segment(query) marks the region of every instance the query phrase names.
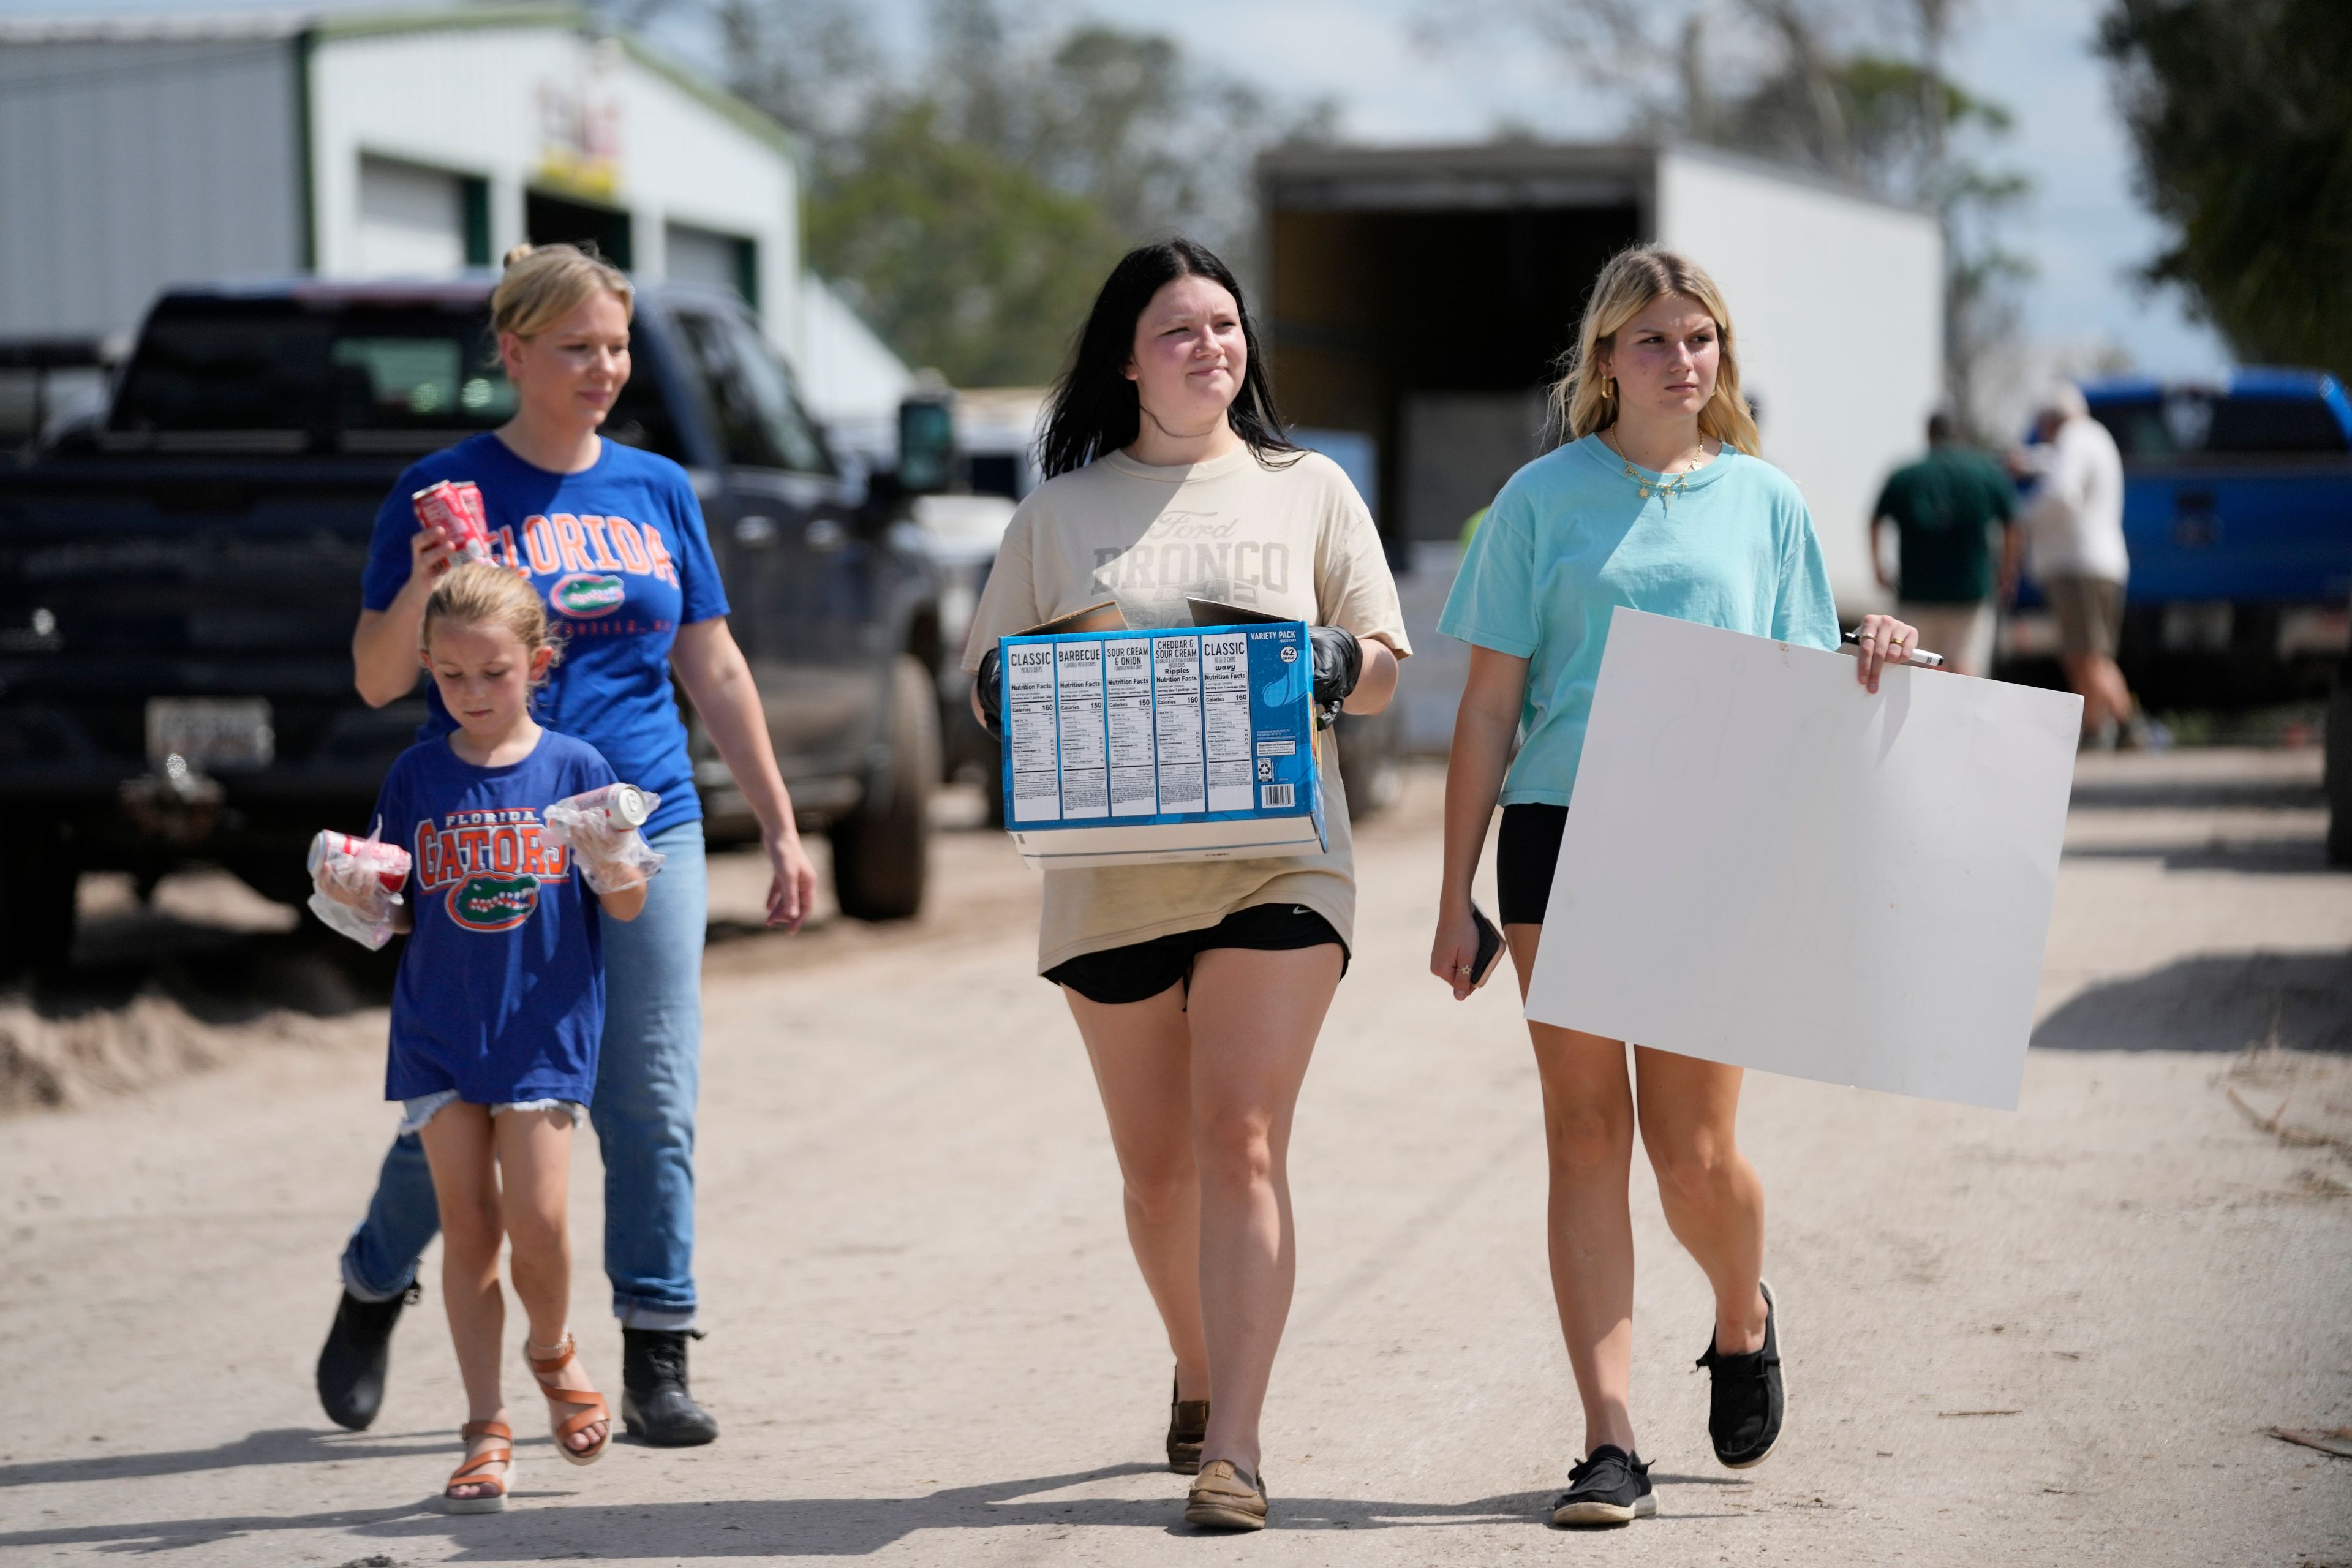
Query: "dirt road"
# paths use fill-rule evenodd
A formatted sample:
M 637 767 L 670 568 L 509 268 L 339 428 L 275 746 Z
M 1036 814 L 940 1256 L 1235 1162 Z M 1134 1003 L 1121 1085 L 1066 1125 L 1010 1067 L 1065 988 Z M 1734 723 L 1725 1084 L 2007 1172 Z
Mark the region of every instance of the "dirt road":
M 1169 1361 L 1121 1238 L 1114 1171 L 1088 1075 L 1057 995 L 1030 975 L 1034 889 L 993 836 L 948 839 L 940 914 L 897 932 L 838 927 L 790 941 L 744 932 L 756 872 L 724 871 L 708 993 L 698 1387 L 727 1433 L 699 1452 L 621 1447 L 587 1472 L 556 1464 L 526 1406 L 519 1505 L 504 1516 L 452 1520 L 432 1507 L 463 1411 L 446 1337 L 430 1301 L 401 1324 L 390 1400 L 373 1432 L 333 1432 L 310 1398 L 310 1363 L 336 1297 L 332 1261 L 390 1130 L 373 1014 L 311 1027 L 278 1017 L 221 1068 L 133 1093 L 0 1121 L 1 1560 L 356 1564 L 863 1557 L 887 1563 L 1489 1563 L 1561 1557 L 1647 1563 L 2352 1563 L 2352 1463 L 2261 1434 L 2352 1424 L 2352 1166 L 2336 1148 L 2352 1041 L 2352 879 L 2319 866 L 2315 761 L 2307 753 L 2203 753 L 2086 764 L 2079 786 L 2023 1109 L 2001 1115 L 1753 1077 L 1742 1128 L 1772 1195 L 1770 1271 L 1786 1310 L 1790 1434 L 1770 1465 L 1737 1476 L 1714 1466 L 1704 1436 L 1706 1298 L 1637 1171 L 1636 1412 L 1661 1489 L 1661 1517 L 1605 1537 L 1567 1536 L 1542 1524 L 1579 1435 L 1541 1256 L 1543 1163 L 1535 1081 L 1507 984 L 1458 1007 L 1423 972 L 1436 855 L 1433 778 L 1363 834 L 1360 943 L 1307 1084 L 1295 1150 L 1301 1279 L 1265 1434 L 1276 1529 L 1243 1541 L 1191 1538 L 1177 1522 L 1182 1483 L 1155 1468 Z M 595 1370 L 617 1384 L 617 1334 L 604 1318 L 593 1148 L 579 1169 L 580 1328 Z M 2241 1047 L 2264 1041 L 2321 1053 L 2240 1065 Z M 2284 1087 L 2300 1142 L 2263 1130 Z

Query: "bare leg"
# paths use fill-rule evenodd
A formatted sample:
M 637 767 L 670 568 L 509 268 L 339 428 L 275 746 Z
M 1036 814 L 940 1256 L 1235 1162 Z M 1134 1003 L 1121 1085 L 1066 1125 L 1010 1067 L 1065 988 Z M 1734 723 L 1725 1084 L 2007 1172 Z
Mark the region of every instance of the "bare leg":
M 2137 712 L 2137 705 L 2117 664 L 2113 658 L 2103 656 L 2097 659 L 2097 679 L 2104 689 L 2106 704 L 2119 723 L 2128 723 Z
M 504 1330 L 504 1306 L 497 1269 L 503 1233 L 489 1116 L 486 1107 L 457 1102 L 443 1106 L 420 1133 L 434 1182 L 444 1237 L 443 1287 L 445 1309 L 467 1401 L 469 1421 L 508 1422 L 500 1387 L 500 1343 Z M 490 1495 L 496 1488 L 475 1482 L 453 1489 L 452 1496 L 465 1498 Z M 485 1436 L 469 1444 L 469 1453 L 499 1443 Z
M 1200 1294 L 1212 1371 L 1212 1406 L 1202 1454 L 1204 1464 L 1222 1458 L 1258 1475 L 1261 1412 L 1295 1285 L 1296 1251 L 1286 1158 L 1295 1107 L 1320 1026 L 1341 974 L 1341 951 L 1329 943 L 1290 951 L 1210 949 L 1195 961 L 1191 994 L 1192 1139 L 1200 1177 Z
M 1585 1417 L 1584 1451 L 1588 1457 L 1602 1444 L 1636 1451 L 1629 1407 L 1634 1251 L 1627 1196 L 1635 1114 L 1622 1042 L 1532 1022 L 1528 1025 L 1542 1083 L 1549 1168 L 1548 1248 L 1558 1313 Z M 1506 927 L 1523 1000 L 1540 939 L 1541 926 L 1529 923 Z
M 2070 687 L 2084 700 L 2084 723 L 2085 733 L 2096 733 L 2110 721 L 2118 724 L 2128 721 L 2135 705 L 2118 668 L 2113 660 L 2097 654 L 2066 654 L 2062 659 Z
M 1200 1289 L 1200 1184 L 1193 1157 L 1190 1088 L 1191 1046 L 1181 984 L 1138 1004 L 1101 1004 L 1064 988 L 1096 1074 L 1122 1178 L 1125 1215 L 1131 1249 L 1163 1321 L 1174 1356 L 1179 1397 L 1189 1400 L 1209 1398 L 1210 1360 L 1202 1321 Z
M 547 1359 L 558 1354 L 567 1335 L 572 1260 L 568 1229 L 568 1188 L 572 1127 L 569 1114 L 559 1110 L 513 1110 L 493 1119 L 493 1133 L 502 1177 L 501 1210 L 511 1249 L 509 1264 L 515 1292 L 529 1319 L 530 1353 Z M 577 1359 L 551 1377 L 556 1387 L 592 1389 L 593 1385 Z M 565 1446 L 583 1453 L 595 1447 L 607 1428 L 601 1421 L 570 1436 Z
M 1735 1125 L 1743 1072 L 1736 1068 L 1637 1047 L 1634 1053 L 1643 1141 L 1657 1177 L 1663 1208 L 1671 1230 L 1708 1277 L 1716 1300 L 1716 1345 L 1725 1353 L 1745 1353 L 1763 1347 L 1767 1310 L 1759 1290 L 1764 1237 L 1764 1197 L 1759 1177 L 1737 1143 Z

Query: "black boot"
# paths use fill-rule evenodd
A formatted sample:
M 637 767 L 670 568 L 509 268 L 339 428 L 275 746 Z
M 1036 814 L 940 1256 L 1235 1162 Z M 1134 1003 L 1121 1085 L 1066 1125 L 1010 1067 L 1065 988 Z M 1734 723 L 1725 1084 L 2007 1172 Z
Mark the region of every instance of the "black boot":
M 404 1291 L 383 1301 L 369 1303 L 344 1290 L 335 1319 L 317 1363 L 316 1386 L 324 1412 L 338 1425 L 352 1431 L 365 1430 L 377 1415 L 383 1394 L 388 1365 L 389 1339 L 404 1306 L 417 1300 L 420 1289 L 413 1282 Z
M 718 1436 L 718 1423 L 692 1398 L 688 1386 L 688 1331 L 625 1328 L 622 1413 L 625 1431 L 654 1447 L 689 1447 L 709 1444 Z

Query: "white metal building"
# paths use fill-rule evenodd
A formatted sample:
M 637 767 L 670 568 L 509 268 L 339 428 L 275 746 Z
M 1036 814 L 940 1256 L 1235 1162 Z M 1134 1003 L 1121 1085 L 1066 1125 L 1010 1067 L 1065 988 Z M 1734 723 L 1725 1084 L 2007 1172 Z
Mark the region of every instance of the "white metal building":
M 800 264 L 796 147 L 772 120 L 630 38 L 602 35 L 579 7 L 548 4 L 480 4 L 448 10 L 0 21 L 0 334 L 106 334 L 128 330 L 167 283 L 309 271 L 336 277 L 432 275 L 491 265 L 514 242 L 589 238 L 639 277 L 719 283 L 740 291 L 800 363 L 822 413 L 856 416 L 895 405 L 906 370 Z

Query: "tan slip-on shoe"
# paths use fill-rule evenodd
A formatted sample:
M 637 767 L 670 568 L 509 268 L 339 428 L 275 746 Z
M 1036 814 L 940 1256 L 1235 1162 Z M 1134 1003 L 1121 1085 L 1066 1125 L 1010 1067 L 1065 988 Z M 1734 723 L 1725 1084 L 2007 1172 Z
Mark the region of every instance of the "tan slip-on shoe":
M 1192 1488 L 1183 1517 L 1187 1522 L 1208 1530 L 1253 1531 L 1265 1528 L 1268 1502 L 1262 1477 L 1248 1477 L 1232 1461 L 1220 1459 L 1204 1464 Z

